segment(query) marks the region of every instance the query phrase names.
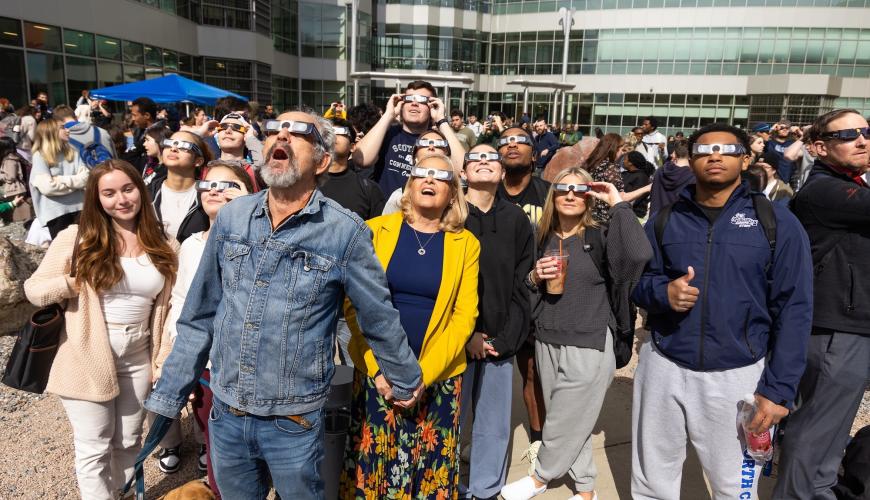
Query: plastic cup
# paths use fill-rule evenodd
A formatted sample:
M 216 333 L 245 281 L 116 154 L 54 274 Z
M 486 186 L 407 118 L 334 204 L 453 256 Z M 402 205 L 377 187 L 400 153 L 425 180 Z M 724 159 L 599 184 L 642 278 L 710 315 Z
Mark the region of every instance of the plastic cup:
M 547 280 L 546 285 L 547 294 L 557 295 L 561 295 L 564 291 L 565 278 L 566 276 L 565 270 L 567 269 L 568 261 L 568 254 L 562 253 L 557 249 L 544 251 L 544 257 L 550 257 L 555 259 L 558 274 L 555 278 Z

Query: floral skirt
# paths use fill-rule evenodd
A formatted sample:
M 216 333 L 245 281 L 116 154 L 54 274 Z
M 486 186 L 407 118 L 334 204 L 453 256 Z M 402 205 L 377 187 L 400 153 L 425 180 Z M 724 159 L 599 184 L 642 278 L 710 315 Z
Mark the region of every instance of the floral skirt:
M 402 411 L 387 404 L 377 391 L 373 379 L 356 370 L 354 380 L 350 427 L 345 451 L 340 498 L 347 500 L 354 499 L 378 500 L 383 499 L 458 499 L 459 465 L 459 435 L 461 375 L 433 384 L 426 389 L 419 403 L 411 409 Z

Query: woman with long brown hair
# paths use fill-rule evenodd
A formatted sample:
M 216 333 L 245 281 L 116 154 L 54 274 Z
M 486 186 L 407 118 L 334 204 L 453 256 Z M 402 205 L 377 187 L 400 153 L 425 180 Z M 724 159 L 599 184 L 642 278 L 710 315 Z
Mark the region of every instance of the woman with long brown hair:
M 101 500 L 117 498 L 118 491 L 132 476 L 135 459 L 140 447 L 144 412 L 140 403 L 146 398 L 170 347 L 168 330 L 164 329 L 172 286 L 177 270 L 176 243 L 167 240 L 151 208 L 149 196 L 141 176 L 133 166 L 121 160 L 109 160 L 93 168 L 84 191 L 84 202 L 80 223 L 61 232 L 53 242 L 36 272 L 23 284 L 29 301 L 40 307 L 55 303 L 65 303 L 65 326 L 45 391 L 59 396 L 69 418 L 74 434 L 76 473 L 82 498 Z M 69 276 L 75 254 L 76 276 Z
M 83 190 L 87 181 L 89 170 L 76 151 L 69 143 L 69 132 L 60 120 L 48 117 L 37 125 L 32 151 L 32 165 L 29 181 L 35 213 L 41 224 L 48 228 L 52 238 L 56 237 L 63 229 L 76 222 L 83 205 Z
M 590 154 L 586 161 L 586 170 L 594 182 L 607 182 L 613 184 L 621 193 L 624 189 L 623 180 L 616 162 L 625 141 L 618 133 L 607 133 L 602 137 L 597 145 Z M 609 207 L 603 200 L 595 199 L 592 209 L 592 218 L 599 223 L 607 222 Z

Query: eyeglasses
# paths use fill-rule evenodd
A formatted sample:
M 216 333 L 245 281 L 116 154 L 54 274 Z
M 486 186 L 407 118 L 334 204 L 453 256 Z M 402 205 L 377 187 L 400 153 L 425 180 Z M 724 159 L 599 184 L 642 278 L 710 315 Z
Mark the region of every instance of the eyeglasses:
M 452 170 L 447 170 L 433 169 L 421 167 L 413 167 L 410 173 L 411 177 L 418 178 L 423 178 L 432 177 L 437 180 L 446 181 L 451 181 L 454 175 Z
M 430 98 L 428 96 L 417 94 L 410 94 L 402 96 L 402 101 L 409 103 L 413 102 L 420 103 L 428 103 Z
M 234 123 L 223 123 L 216 127 L 217 132 L 225 131 L 230 129 L 236 132 L 243 134 L 247 133 L 248 127 L 240 124 Z
M 345 136 L 349 138 L 351 137 L 351 132 L 349 128 L 340 126 L 334 126 L 334 131 L 336 135 L 340 135 Z
M 492 161 L 501 161 L 501 154 L 494 152 L 471 152 L 465 154 L 465 161 L 479 161 L 483 160 Z
M 591 187 L 587 184 L 572 184 L 558 183 L 553 185 L 553 191 L 560 193 L 566 193 L 570 190 L 576 194 L 581 194 L 586 193 L 591 191 Z
M 729 156 L 739 156 L 747 153 L 742 144 L 702 144 L 694 143 L 692 149 L 692 154 L 696 156 L 704 156 L 716 153 Z
M 315 139 L 322 147 L 323 141 L 319 131 L 313 123 L 306 122 L 285 120 L 286 121 L 272 120 L 267 120 L 265 124 L 265 135 L 273 135 L 279 133 L 281 129 L 287 128 L 290 133 L 306 135 L 313 135 Z
M 521 144 L 531 145 L 531 140 L 528 136 L 524 135 L 513 135 L 499 138 L 498 143 L 499 147 L 512 143 Z
M 201 180 L 196 183 L 196 190 L 199 192 L 208 192 L 212 190 L 215 190 L 219 192 L 223 192 L 224 190 L 232 188 L 241 189 L 241 187 L 238 183 L 230 181 L 215 181 Z
M 437 139 L 418 139 L 415 144 L 419 147 L 427 147 L 432 146 L 440 148 L 447 148 L 449 143 L 445 140 Z
M 846 141 L 855 141 L 859 136 L 863 136 L 866 139 L 870 139 L 870 127 L 862 127 L 860 128 L 846 129 L 828 132 L 821 134 L 821 140 L 830 140 L 834 139 Z
M 203 156 L 202 150 L 194 143 L 188 141 L 169 139 L 164 139 L 161 144 L 165 148 L 176 149 L 180 151 L 185 151 L 189 153 L 194 154 L 197 156 Z

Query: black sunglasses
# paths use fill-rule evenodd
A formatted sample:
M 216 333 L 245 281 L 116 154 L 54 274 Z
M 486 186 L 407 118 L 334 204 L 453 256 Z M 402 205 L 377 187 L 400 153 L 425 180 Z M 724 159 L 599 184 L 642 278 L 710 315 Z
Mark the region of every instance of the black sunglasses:
M 855 141 L 859 136 L 863 136 L 866 139 L 870 139 L 870 127 L 861 127 L 859 128 L 845 129 L 828 132 L 821 134 L 821 139 L 826 140 L 830 140 L 834 139 L 846 141 Z

